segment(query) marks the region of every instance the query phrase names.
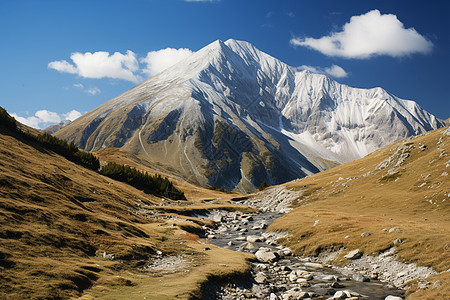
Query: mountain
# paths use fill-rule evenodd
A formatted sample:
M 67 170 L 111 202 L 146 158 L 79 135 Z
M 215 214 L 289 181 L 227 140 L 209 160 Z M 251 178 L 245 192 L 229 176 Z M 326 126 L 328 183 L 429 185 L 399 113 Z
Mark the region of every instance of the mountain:
M 339 83 L 326 76 L 296 69 L 259 50 L 250 43 L 231 39 L 224 42 L 218 40 L 203 48 L 191 56 L 84 115 L 57 132 L 57 136 L 71 141 L 84 150 L 95 151 L 107 147 L 118 147 L 141 158 L 158 167 L 202 186 L 209 185 L 223 187 L 230 190 L 252 191 L 263 181 L 271 185 L 306 176 L 364 156 L 372 151 L 402 138 L 441 127 L 443 122 L 424 110 L 415 102 L 401 99 L 380 88 L 366 89 L 353 88 Z
M 49 126 L 48 127 L 44 129 L 44 131 L 49 133 L 52 134 L 56 132 L 66 126 L 72 122 L 69 120 L 64 120 L 57 124 Z

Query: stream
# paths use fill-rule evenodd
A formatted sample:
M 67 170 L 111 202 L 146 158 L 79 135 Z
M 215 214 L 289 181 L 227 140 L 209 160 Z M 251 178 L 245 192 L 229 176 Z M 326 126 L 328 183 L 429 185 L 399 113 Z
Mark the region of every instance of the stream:
M 272 300 L 283 299 L 387 299 L 403 299 L 405 291 L 397 289 L 386 283 L 381 282 L 375 278 L 367 278 L 356 272 L 351 276 L 345 276 L 335 270 L 330 266 L 315 262 L 313 258 L 293 256 L 291 250 L 278 245 L 276 241 L 282 235 L 273 233 L 266 233 L 264 229 L 277 218 L 284 214 L 269 212 L 263 212 L 256 214 L 247 214 L 236 212 L 218 211 L 206 217 L 221 222 L 219 227 L 213 230 L 209 229 L 207 235 L 210 242 L 220 247 L 228 248 L 232 250 L 249 252 L 255 254 L 257 261 L 252 262 L 251 278 L 246 281 L 238 282 L 219 287 L 211 297 L 217 299 L 268 299 Z

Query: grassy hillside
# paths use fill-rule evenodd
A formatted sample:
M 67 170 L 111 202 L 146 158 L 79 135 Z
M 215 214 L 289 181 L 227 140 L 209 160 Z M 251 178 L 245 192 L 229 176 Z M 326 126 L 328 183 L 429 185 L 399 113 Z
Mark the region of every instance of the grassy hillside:
M 82 167 L 47 149 L 37 142 L 25 139 L 6 126 L 0 125 L 0 298 L 25 299 L 65 299 L 74 297 L 116 299 L 129 299 L 134 295 L 151 299 L 188 298 L 200 295 L 202 285 L 211 277 L 235 276 L 246 272 L 249 268 L 246 255 L 199 243 L 198 236 L 188 231 L 206 224 L 201 220 L 180 214 L 157 209 L 163 203 L 161 199 Z M 154 268 L 148 267 L 170 259 L 181 261 L 177 266 Z M 208 197 L 219 198 L 221 193 L 208 192 Z M 208 210 L 212 207 L 206 204 L 197 209 Z M 196 202 L 201 203 L 205 198 L 198 198 Z M 182 205 L 187 205 L 192 202 L 186 201 Z
M 286 184 L 288 188 L 301 191 L 302 196 L 297 199 L 294 210 L 273 223 L 269 230 L 289 231 L 293 236 L 283 242 L 289 246 L 298 254 L 313 255 L 326 251 L 345 249 L 337 258 L 335 263 L 346 264 L 344 256 L 351 250 L 358 248 L 366 254 L 376 254 L 393 246 L 396 239 L 401 239 L 403 243 L 397 243 L 396 250 L 399 259 L 406 262 L 434 268 L 439 273 L 450 269 L 450 254 L 449 250 L 450 232 L 450 140 L 450 129 L 447 127 L 427 133 L 417 137 L 404 140 L 374 152 L 359 160 L 345 164 L 312 176 Z M 411 295 L 411 299 L 448 299 L 450 295 L 450 277 L 448 271 L 430 278 L 430 282 L 440 281 L 433 288 L 431 284 Z M 409 292 L 416 291 L 414 287 Z
M 124 151 L 118 148 L 104 148 L 99 151 L 94 153 L 99 157 L 101 164 L 105 164 L 107 162 L 112 162 L 120 164 L 128 165 L 132 167 L 148 173 L 152 175 L 161 175 L 168 178 L 175 186 L 183 191 L 188 201 L 194 202 L 196 203 L 208 200 L 219 198 L 225 201 L 227 201 L 240 195 L 234 192 L 232 193 L 222 193 L 216 190 L 207 189 L 190 183 L 180 177 L 172 175 L 155 168 L 145 160 L 143 160 L 132 154 Z

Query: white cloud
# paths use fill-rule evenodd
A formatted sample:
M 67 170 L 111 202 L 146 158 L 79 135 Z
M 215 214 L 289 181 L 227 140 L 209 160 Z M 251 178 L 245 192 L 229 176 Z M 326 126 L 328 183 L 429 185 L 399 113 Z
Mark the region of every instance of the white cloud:
M 140 59 L 141 63 L 145 63 L 146 65 L 142 72 L 149 76 L 153 76 L 182 60 L 189 56 L 194 52 L 186 48 L 175 49 L 171 48 L 161 49 L 162 50 L 148 52 L 147 57 Z
M 61 122 L 61 118 L 56 112 L 52 112 L 47 110 L 40 110 L 35 113 L 35 116 L 41 120 L 43 124 L 44 123 L 57 123 Z
M 333 64 L 331 67 L 327 68 L 325 68 L 325 73 L 330 75 L 331 76 L 338 78 L 343 78 L 348 76 L 348 73 L 341 67 Z
M 82 115 L 79 111 L 73 110 L 67 113 L 63 114 L 62 113 L 62 117 L 65 119 L 63 120 L 68 120 L 73 121 L 78 118 Z
M 303 65 L 298 67 L 297 69 L 300 70 L 306 70 L 310 71 L 314 73 L 326 74 L 336 78 L 344 78 L 348 76 L 348 73 L 341 67 L 333 64 L 331 67 L 326 67 L 324 68 L 311 66 Z
M 398 20 L 396 15 L 390 14 L 381 14 L 379 10 L 372 10 L 365 14 L 351 17 L 350 21 L 344 25 L 342 31 L 332 33 L 328 36 L 324 36 L 317 39 L 309 37 L 303 38 L 294 38 L 290 41 L 292 45 L 307 47 L 318 51 L 328 56 L 337 56 L 347 58 L 351 58 L 364 59 L 379 55 L 386 55 L 395 57 L 399 57 L 415 53 L 421 53 L 425 54 L 430 52 L 433 46 L 431 42 L 418 33 L 414 28 L 405 28 L 402 22 Z
M 73 84 L 74 87 L 82 89 L 84 88 L 84 85 L 80 83 L 75 83 L 77 84 Z
M 11 114 L 16 120 L 28 126 L 39 129 L 43 129 L 51 125 L 59 123 L 62 121 L 67 120 L 73 121 L 82 115 L 81 113 L 75 110 L 69 111 L 71 112 L 60 114 L 46 110 L 38 110 L 33 116 L 25 117 L 18 116 L 15 112 Z
M 49 63 L 48 66 L 49 68 L 54 69 L 58 71 L 72 74 L 76 74 L 78 73 L 77 68 L 72 65 L 65 60 L 61 60 L 63 61 L 54 61 Z
M 39 125 L 42 121 L 38 118 L 34 116 L 26 117 L 21 117 L 14 113 L 11 113 L 11 117 L 12 116 L 18 121 L 21 123 L 34 128 L 40 128 Z
M 101 90 L 99 88 L 95 87 L 85 90 L 85 92 L 91 94 L 91 95 L 95 95 L 101 93 Z
M 142 80 L 142 78 L 134 73 L 139 70 L 139 65 L 135 54 L 131 51 L 127 50 L 126 54 L 124 54 L 117 52 L 111 55 L 107 52 L 104 51 L 80 53 L 78 52 L 72 53 L 70 57 L 73 62 L 73 65 L 65 60 L 50 62 L 47 67 L 58 71 L 78 75 L 85 78 L 94 78 L 98 79 L 103 78 L 110 78 L 127 80 L 136 83 Z

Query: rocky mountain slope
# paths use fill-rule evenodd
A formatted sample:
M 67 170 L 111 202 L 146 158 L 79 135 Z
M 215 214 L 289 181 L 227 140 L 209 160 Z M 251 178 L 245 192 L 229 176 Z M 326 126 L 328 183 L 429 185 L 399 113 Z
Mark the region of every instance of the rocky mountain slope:
M 57 132 L 56 136 L 72 141 L 82 149 L 94 151 L 107 147 L 117 147 L 146 160 L 156 166 L 202 186 L 210 185 L 222 187 L 230 190 L 253 191 L 263 180 L 269 184 L 275 184 L 312 174 L 361 157 L 378 148 L 405 137 L 441 127 L 443 122 L 424 110 L 414 102 L 396 97 L 381 88 L 359 89 L 340 84 L 326 76 L 303 71 L 299 72 L 294 68 L 259 50 L 249 43 L 230 39 L 225 42 L 215 41 L 184 60 L 88 113 Z
M 311 176 L 269 189 L 262 194 L 266 197 L 256 196 L 257 201 L 248 200 L 247 204 L 252 204 L 267 210 L 273 208 L 284 209 L 295 208 L 284 216 L 278 219 L 269 227 L 269 231 L 280 231 L 290 234 L 281 242 L 298 254 L 315 256 L 322 262 L 331 263 L 343 267 L 338 271 L 345 272 L 356 271 L 367 277 L 374 277 L 393 283 L 396 287 L 408 288 L 409 299 L 448 299 L 450 295 L 450 257 L 448 247 L 450 222 L 449 218 L 450 182 L 449 178 L 450 166 L 450 128 L 446 127 L 414 137 L 408 138 L 373 152 L 363 158 Z M 289 196 L 290 204 L 280 198 L 278 203 L 273 203 L 275 196 L 284 188 Z M 411 282 L 416 272 L 418 276 Z

